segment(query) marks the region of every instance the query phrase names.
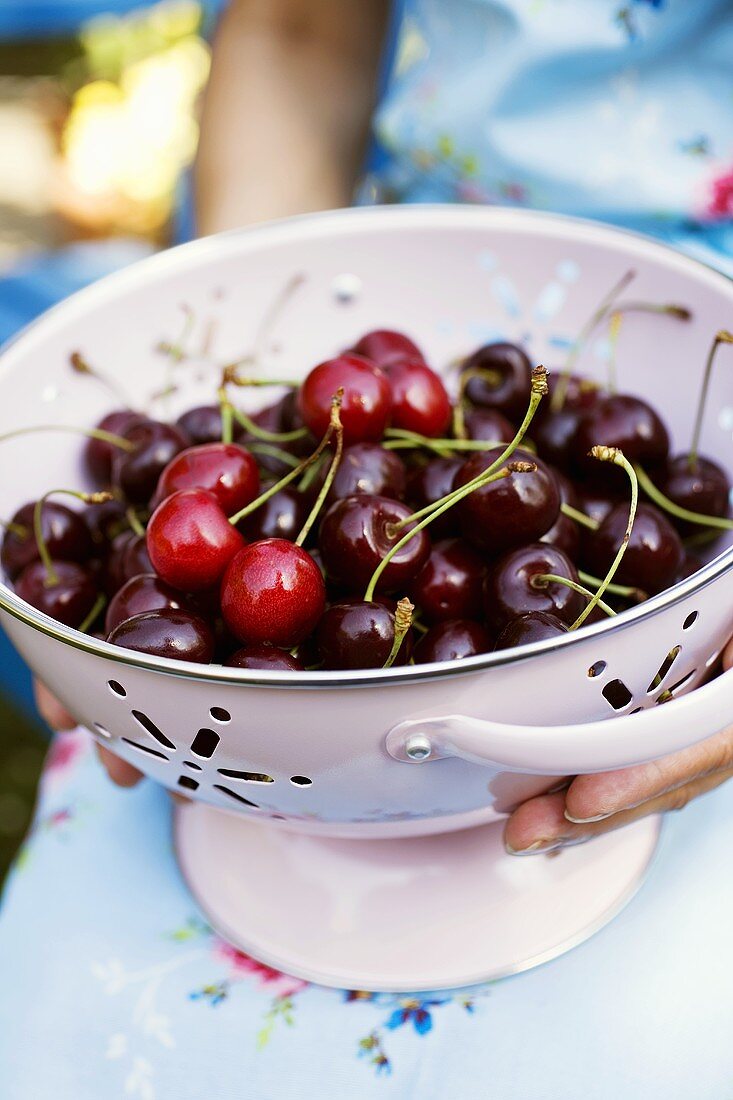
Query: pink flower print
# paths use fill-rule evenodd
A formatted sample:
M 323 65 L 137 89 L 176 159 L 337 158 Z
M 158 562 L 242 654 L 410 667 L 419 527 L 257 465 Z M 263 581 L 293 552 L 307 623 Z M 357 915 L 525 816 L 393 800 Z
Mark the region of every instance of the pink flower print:
M 715 218 L 724 218 L 733 217 L 733 168 L 729 168 L 723 174 L 712 181 L 711 190 L 711 198 L 707 210 L 708 216 Z
M 307 982 L 285 974 L 258 961 L 223 940 L 216 940 L 213 949 L 215 958 L 229 968 L 231 980 L 242 980 L 248 977 L 255 977 L 259 985 L 266 987 L 276 996 L 281 997 L 289 996 L 307 987 Z
M 79 729 L 56 734 L 46 757 L 43 774 L 44 782 L 50 780 L 54 782 L 58 779 L 67 777 L 74 766 L 85 754 L 89 748 L 89 735 Z

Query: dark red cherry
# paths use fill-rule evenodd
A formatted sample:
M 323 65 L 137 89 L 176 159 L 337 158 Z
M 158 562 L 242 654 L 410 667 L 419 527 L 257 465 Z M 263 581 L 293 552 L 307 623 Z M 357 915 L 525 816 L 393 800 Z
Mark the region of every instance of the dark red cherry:
M 446 432 L 450 424 L 452 408 L 448 395 L 441 379 L 423 360 L 413 359 L 394 362 L 384 367 L 390 386 L 392 397 L 391 423 L 393 427 L 415 432 L 430 437 L 442 437 Z
M 541 538 L 541 542 L 557 547 L 561 550 L 573 561 L 577 558 L 580 545 L 580 529 L 578 523 L 560 511 L 554 524 Z M 575 508 L 579 507 L 578 497 L 574 487 L 570 480 L 555 469 L 554 473 L 560 492 L 561 504 L 567 504 Z
M 102 439 L 90 438 L 85 443 L 83 454 L 83 461 L 92 479 L 98 487 L 105 488 L 110 485 L 114 458 L 123 452 L 115 445 Z M 126 432 L 135 425 L 144 423 L 148 419 L 141 414 L 128 409 L 110 412 L 95 426 L 112 434 L 126 437 Z
M 148 552 L 146 536 L 132 533 L 130 538 L 126 541 L 121 551 L 120 570 L 120 576 L 123 582 L 144 573 L 152 573 L 154 569 Z
M 477 622 L 468 620 L 450 620 L 439 623 L 428 630 L 415 647 L 414 656 L 415 665 L 443 661 L 455 661 L 490 651 L 492 647 L 492 640 L 486 628 Z
M 529 612 L 510 621 L 501 632 L 494 646 L 496 651 L 539 642 L 560 636 L 568 631 L 568 627 L 553 614 L 541 612 Z
M 221 442 L 223 431 L 220 405 L 195 406 L 183 413 L 176 422 L 177 426 L 192 446 L 210 443 Z M 235 420 L 233 427 L 233 431 L 235 438 L 239 433 L 239 427 Z
M 686 551 L 679 570 L 676 577 L 677 582 L 686 579 L 691 576 L 702 568 L 702 562 L 698 557 Z
M 556 521 L 560 507 L 560 493 L 555 475 L 541 461 L 527 452 L 516 450 L 511 461 L 524 461 L 536 463 L 534 472 L 512 472 L 507 476 L 476 489 L 455 506 L 465 538 L 479 548 L 495 554 L 519 545 L 539 539 Z M 455 488 L 463 486 L 482 473 L 502 454 L 502 449 L 495 448 L 488 451 L 475 453 L 464 462 L 455 479 Z
M 655 478 L 656 484 L 663 494 L 680 507 L 708 516 L 727 517 L 729 513 L 730 481 L 724 470 L 715 462 L 702 456 L 697 456 L 691 465 L 687 453 L 672 457 Z M 696 525 L 679 520 L 671 520 L 684 534 L 701 529 Z
M 128 527 L 128 521 L 126 517 L 124 505 L 116 499 L 112 499 L 98 503 L 89 504 L 81 511 L 80 515 L 88 530 L 91 537 L 94 555 L 101 555 L 108 552 L 113 538 Z
M 317 438 L 321 438 L 329 427 L 332 399 L 339 388 L 343 388 L 341 415 L 345 444 L 368 440 L 377 441 L 381 438 L 390 416 L 392 401 L 388 379 L 382 370 L 366 359 L 354 354 L 344 354 L 319 365 L 308 374 L 299 391 L 299 409 L 305 423 Z
M 638 507 L 629 543 L 614 580 L 621 584 L 635 586 L 650 594 L 661 592 L 674 583 L 683 561 L 684 552 L 679 535 L 662 513 L 652 505 L 641 503 Z M 612 509 L 595 532 L 589 532 L 584 544 L 583 555 L 584 564 L 589 572 L 600 577 L 605 575 L 620 545 L 627 525 L 629 510 L 628 504 L 619 504 Z
M 531 436 L 541 458 L 562 471 L 570 471 L 572 464 L 576 436 L 580 422 L 586 411 L 580 408 L 567 405 L 557 411 L 547 411 L 544 416 L 532 423 Z
M 163 609 L 194 610 L 182 594 L 169 586 L 153 573 L 148 573 L 132 577 L 114 595 L 107 607 L 105 621 L 105 630 L 108 635 L 120 623 L 134 616 L 145 612 Z
M 152 516 L 147 529 L 147 547 L 153 567 L 162 579 L 175 588 L 187 592 L 196 592 L 213 587 L 222 576 L 228 564 L 245 542 L 237 529 L 231 525 L 213 494 L 200 489 L 178 491 L 161 503 Z
M 496 409 L 478 407 L 467 412 L 465 416 L 465 424 L 468 438 L 479 441 L 485 441 L 491 443 L 508 443 L 514 438 L 515 430 L 503 413 Z
M 370 360 L 377 365 L 383 368 L 405 359 L 417 360 L 424 362 L 424 356 L 415 343 L 403 333 L 396 331 L 383 329 L 368 332 L 353 346 L 353 352 Z
M 384 497 L 361 494 L 336 501 L 328 510 L 321 524 L 318 540 L 322 558 L 328 577 L 340 586 L 352 589 L 365 587 L 379 564 L 388 552 L 409 531 L 409 525 L 393 535 L 389 526 L 411 516 L 410 507 Z M 378 592 L 403 591 L 426 561 L 430 551 L 430 539 L 423 529 L 412 537 L 391 560 L 380 577 L 377 587 Z
M 463 459 L 436 457 L 423 466 L 417 467 L 409 472 L 407 494 L 416 511 L 450 494 L 453 490 L 455 477 L 463 464 Z M 437 538 L 456 534 L 460 527 L 455 509 L 450 509 L 430 524 L 431 537 Z
M 61 623 L 77 628 L 90 613 L 97 597 L 97 589 L 89 570 L 75 562 L 54 561 L 53 566 L 58 579 L 56 583 L 48 584 L 48 574 L 45 566 L 38 560 L 28 565 L 14 582 L 17 595 L 36 608 Z
M 187 441 L 180 430 L 171 425 L 156 421 L 148 421 L 133 426 L 124 432 L 125 437 L 136 447 L 133 452 L 119 451 L 114 456 L 112 468 L 112 483 L 130 503 L 147 504 L 155 491 L 160 475 L 173 457 L 186 447 Z
M 110 598 L 128 579 L 123 570 L 124 553 L 131 540 L 136 537 L 131 529 L 127 529 L 113 536 L 108 554 L 104 562 L 104 590 Z
M 301 642 L 314 629 L 325 608 L 325 584 L 318 565 L 306 551 L 290 542 L 280 539 L 266 539 L 246 546 L 237 553 L 227 567 L 221 586 L 221 604 L 224 621 L 233 635 L 245 644 L 268 643 L 290 649 Z
M 579 423 L 572 447 L 572 456 L 578 467 L 592 475 L 595 480 L 605 480 L 614 475 L 617 481 L 624 477 L 623 472 L 607 463 L 602 463 L 588 455 L 594 445 L 604 445 L 619 448 L 630 462 L 653 466 L 666 462 L 669 450 L 669 437 L 666 427 L 654 409 L 641 399 L 629 395 L 615 394 L 601 398 L 584 414 Z
M 482 596 L 485 565 L 483 558 L 471 547 L 462 540 L 453 538 L 441 541 L 434 545 L 426 562 L 411 584 L 409 594 L 426 623 L 434 623 L 451 619 L 476 619 L 482 616 Z
M 562 407 L 578 410 L 588 410 L 603 396 L 603 392 L 596 382 L 582 375 L 570 374 L 563 383 L 565 391 Z M 555 392 L 564 376 L 562 371 L 552 369 L 548 374 L 548 395 L 541 403 L 538 409 L 537 418 L 541 419 L 554 410 L 552 404 Z
M 585 598 L 566 585 L 556 582 L 540 582 L 536 578 L 548 574 L 564 577 L 578 584 L 578 575 L 571 561 L 562 551 L 553 546 L 537 543 L 513 550 L 500 559 L 487 573 L 484 589 L 484 615 L 489 628 L 496 635 L 513 619 L 529 612 L 549 613 L 569 625 L 573 623 L 586 605 Z
M 307 517 L 308 511 L 308 501 L 304 494 L 289 485 L 277 492 L 236 525 L 248 541 L 257 541 L 262 539 L 277 538 L 295 541 Z
M 204 664 L 210 663 L 214 653 L 214 638 L 211 628 L 200 616 L 184 610 L 162 609 L 139 614 L 122 622 L 109 634 L 107 641 L 124 648 L 165 658 Z
M 358 600 L 347 600 L 332 605 L 324 612 L 315 635 L 317 653 L 324 669 L 339 670 L 383 667 L 389 656 L 394 642 L 394 614 L 380 602 L 366 602 Z M 412 647 L 409 634 L 403 640 L 395 662 L 396 666 L 408 662 Z
M 224 664 L 228 667 L 262 670 L 281 671 L 304 671 L 304 666 L 298 659 L 286 651 L 267 644 L 245 646 L 237 650 L 227 658 Z
M 86 561 L 94 551 L 90 533 L 81 515 L 64 506 L 53 501 L 45 501 L 42 507 L 41 532 L 50 555 L 53 559 L 81 562 Z M 12 517 L 11 522 L 13 526 L 6 529 L 3 538 L 0 560 L 7 575 L 12 580 L 30 563 L 39 559 L 39 555 L 33 527 L 35 503 L 31 502 L 22 506 Z
M 385 496 L 394 499 L 400 499 L 404 496 L 406 484 L 406 471 L 404 463 L 395 451 L 388 450 L 376 443 L 360 442 L 344 448 L 343 455 L 332 484 L 328 498 L 329 502 L 362 493 Z
M 577 498 L 577 508 L 597 523 L 601 523 L 615 505 L 626 502 L 628 508 L 628 492 L 625 497 L 621 493 L 617 494 L 605 486 L 600 488 L 591 484 L 575 482 L 574 487 Z
M 464 391 L 474 404 L 500 410 L 510 419 L 518 423 L 522 420 L 528 406 L 531 388 L 531 363 L 523 350 L 516 345 L 506 342 L 498 342 L 480 347 L 464 361 L 463 370 L 481 369 L 487 371 L 487 376 L 470 378 Z
M 154 507 L 176 491 L 196 488 L 205 489 L 214 495 L 227 516 L 234 515 L 257 497 L 259 490 L 259 473 L 257 464 L 250 452 L 240 445 L 217 442 L 188 448 L 175 456 L 162 472 L 152 503 Z

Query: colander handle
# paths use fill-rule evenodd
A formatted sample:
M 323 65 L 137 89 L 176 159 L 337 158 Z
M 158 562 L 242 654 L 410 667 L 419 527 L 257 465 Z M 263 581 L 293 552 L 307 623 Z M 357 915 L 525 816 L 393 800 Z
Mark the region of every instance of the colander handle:
M 388 753 L 395 759 L 416 764 L 449 757 L 457 757 L 476 763 L 518 772 L 550 775 L 592 773 L 626 767 L 670 754 L 713 735 L 733 723 L 733 674 L 732 670 L 679 698 L 640 712 L 592 722 L 571 725 L 531 726 L 510 724 L 454 714 L 403 721 L 388 732 L 385 744 Z

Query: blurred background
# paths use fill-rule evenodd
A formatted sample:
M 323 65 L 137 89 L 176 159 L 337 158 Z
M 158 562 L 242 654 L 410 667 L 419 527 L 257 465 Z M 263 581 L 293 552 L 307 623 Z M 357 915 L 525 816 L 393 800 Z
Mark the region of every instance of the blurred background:
M 209 71 L 209 37 L 221 0 L 162 0 L 144 5 L 128 0 L 0 0 L 0 341 L 4 341 L 35 315 L 82 285 L 187 233 L 174 215 L 198 139 L 197 108 Z M 0 635 L 0 883 L 27 827 L 48 736 L 33 707 L 29 674 L 4 637 Z

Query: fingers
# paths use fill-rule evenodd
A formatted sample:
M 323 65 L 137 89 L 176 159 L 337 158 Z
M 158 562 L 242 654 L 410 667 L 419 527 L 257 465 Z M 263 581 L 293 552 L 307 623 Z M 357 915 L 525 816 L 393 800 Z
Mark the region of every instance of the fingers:
M 724 783 L 733 776 L 733 766 L 694 779 L 670 791 L 665 792 L 631 809 L 620 812 L 599 821 L 576 824 L 565 817 L 565 796 L 562 792 L 533 799 L 519 807 L 508 820 L 505 831 L 505 844 L 510 854 L 525 854 L 546 852 L 584 841 L 622 827 L 648 815 L 682 809 L 692 800 Z
M 104 746 L 96 744 L 97 755 L 112 782 L 121 787 L 127 788 L 135 786 L 142 777 L 142 773 L 132 765 L 114 754 Z
M 730 641 L 724 650 L 722 660 L 724 670 L 729 670 L 733 665 L 733 639 Z
M 73 716 L 69 713 L 42 682 L 38 680 L 34 680 L 33 684 L 36 706 L 44 721 L 53 729 L 59 731 L 69 730 L 75 728 L 77 723 Z
M 733 727 L 686 749 L 655 761 L 614 772 L 578 776 L 571 784 L 567 792 L 565 813 L 569 820 L 580 823 L 599 819 L 636 806 L 705 775 L 733 767 Z

